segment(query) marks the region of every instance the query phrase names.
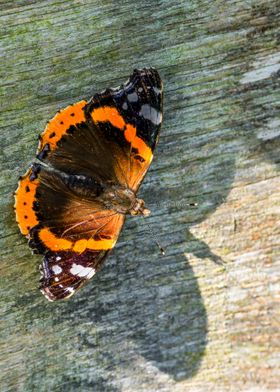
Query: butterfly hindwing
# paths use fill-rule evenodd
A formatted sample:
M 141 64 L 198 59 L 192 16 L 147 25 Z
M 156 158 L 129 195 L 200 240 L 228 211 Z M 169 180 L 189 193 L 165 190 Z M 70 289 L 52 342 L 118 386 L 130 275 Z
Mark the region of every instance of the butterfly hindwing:
M 40 165 L 33 166 L 29 175 L 30 184 L 36 181 L 36 191 L 34 195 L 33 208 L 38 224 L 31 228 L 28 234 L 30 241 L 30 246 L 40 253 L 44 253 L 49 250 L 53 251 L 68 250 L 73 250 L 81 254 L 85 249 L 97 250 L 107 250 L 113 247 L 117 239 L 124 220 L 124 215 L 119 214 L 113 210 L 105 209 L 103 204 L 99 197 L 102 193 L 103 189 L 92 178 L 88 177 L 86 181 L 80 176 L 70 175 L 53 170 Z
M 59 252 L 47 252 L 44 257 L 41 268 L 42 277 L 40 281 L 41 285 L 40 288 L 45 297 L 50 301 L 54 301 L 68 298 L 83 286 L 93 277 L 100 267 L 109 251 L 86 251 L 81 254 L 69 251 L 61 251 Z
M 105 210 L 97 199 L 101 190 L 94 181 L 87 180 L 88 188 L 76 186 L 75 181 L 80 181 L 74 176 L 66 175 L 37 164 L 31 167 L 22 179 L 17 192 L 16 205 L 17 217 L 22 233 L 26 234 L 29 239 L 29 244 L 35 253 L 45 254 L 42 265 L 43 276 L 41 280 L 41 289 L 46 298 L 52 301 L 67 298 L 84 285 L 97 271 L 109 252 L 114 246 L 116 242 L 124 221 L 124 215 L 118 214 L 114 211 Z M 21 214 L 23 204 L 26 203 L 25 215 Z

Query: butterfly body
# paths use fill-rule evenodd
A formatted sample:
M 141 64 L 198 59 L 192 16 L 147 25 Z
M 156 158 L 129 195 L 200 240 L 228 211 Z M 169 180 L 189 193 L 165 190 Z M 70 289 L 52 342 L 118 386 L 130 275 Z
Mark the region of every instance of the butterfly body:
M 156 69 L 135 70 L 126 84 L 116 89 L 108 89 L 88 101 L 81 101 L 59 112 L 48 124 L 40 139 L 36 161 L 20 180 L 15 196 L 16 218 L 21 231 L 28 239 L 33 252 L 43 254 L 41 289 L 44 295 L 52 301 L 68 298 L 87 282 L 98 270 L 110 250 L 114 247 L 127 214 L 148 216 L 149 212 L 143 200 L 137 197 L 137 192 L 153 158 L 153 151 L 157 143 L 162 114 L 162 84 Z
M 111 209 L 121 214 L 142 215 L 147 216 L 149 213 L 149 209 L 145 208 L 145 204 L 142 199 L 138 199 L 133 191 L 128 188 L 116 186 L 109 186 L 100 197 L 104 204 L 104 208 Z

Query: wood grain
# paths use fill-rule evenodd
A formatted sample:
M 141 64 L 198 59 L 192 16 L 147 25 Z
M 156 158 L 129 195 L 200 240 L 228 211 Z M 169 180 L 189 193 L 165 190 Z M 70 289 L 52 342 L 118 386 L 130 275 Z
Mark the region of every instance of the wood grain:
M 1 133 L 1 183 L 1 314 L 0 369 L 1 391 L 134 391 L 276 391 L 279 386 L 279 276 L 280 245 L 279 212 L 280 193 L 279 158 L 280 149 L 279 38 L 279 2 L 271 0 L 238 1 L 158 0 L 129 1 L 97 0 L 0 1 L 1 49 Z M 164 125 L 154 162 L 139 194 L 154 213 L 147 220 L 166 250 L 165 258 L 159 255 L 151 234 L 142 219 L 128 219 L 118 245 L 102 270 L 86 288 L 68 302 L 56 304 L 48 303 L 37 290 L 39 257 L 32 256 L 24 238 L 20 235 L 14 219 L 12 193 L 16 187 L 18 176 L 23 173 L 34 156 L 38 135 L 57 110 L 105 88 L 123 83 L 135 67 L 153 66 L 159 70 L 165 85 Z M 196 209 L 187 205 L 196 202 Z

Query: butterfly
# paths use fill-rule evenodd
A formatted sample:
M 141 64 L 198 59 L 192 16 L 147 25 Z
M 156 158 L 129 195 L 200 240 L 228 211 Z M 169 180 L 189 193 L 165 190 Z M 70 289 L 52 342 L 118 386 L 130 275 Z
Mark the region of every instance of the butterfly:
M 148 216 L 149 212 L 143 200 L 137 197 L 137 191 L 151 163 L 158 138 L 162 121 L 162 83 L 158 73 L 154 68 L 149 69 L 135 70 L 125 84 L 115 89 L 107 89 L 95 95 L 88 101 L 83 100 L 67 107 L 59 112 L 50 120 L 40 138 L 36 159 L 29 169 L 20 179 L 15 195 L 15 207 L 16 219 L 22 234 L 28 238 L 28 243 L 34 253 L 44 254 L 41 269 L 40 289 L 47 299 L 51 301 L 62 300 L 71 296 L 94 276 L 111 250 L 115 245 L 127 214 Z

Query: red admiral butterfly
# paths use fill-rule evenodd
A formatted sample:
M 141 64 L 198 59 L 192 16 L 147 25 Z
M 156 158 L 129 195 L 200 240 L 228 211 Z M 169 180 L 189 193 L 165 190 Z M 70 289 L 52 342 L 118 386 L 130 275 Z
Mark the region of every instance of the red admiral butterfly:
M 67 298 L 80 288 L 95 274 L 116 242 L 125 219 L 125 214 L 147 216 L 150 211 L 146 208 L 143 200 L 136 198 L 137 191 L 152 161 L 154 149 L 157 143 L 162 119 L 162 82 L 156 69 L 135 70 L 126 84 L 116 89 L 108 89 L 87 101 L 81 101 L 62 110 L 50 121 L 41 136 L 35 162 L 20 180 L 15 196 L 16 217 L 21 233 L 29 239 L 29 245 L 35 253 L 44 254 L 42 266 L 41 290 L 48 300 L 53 301 Z

